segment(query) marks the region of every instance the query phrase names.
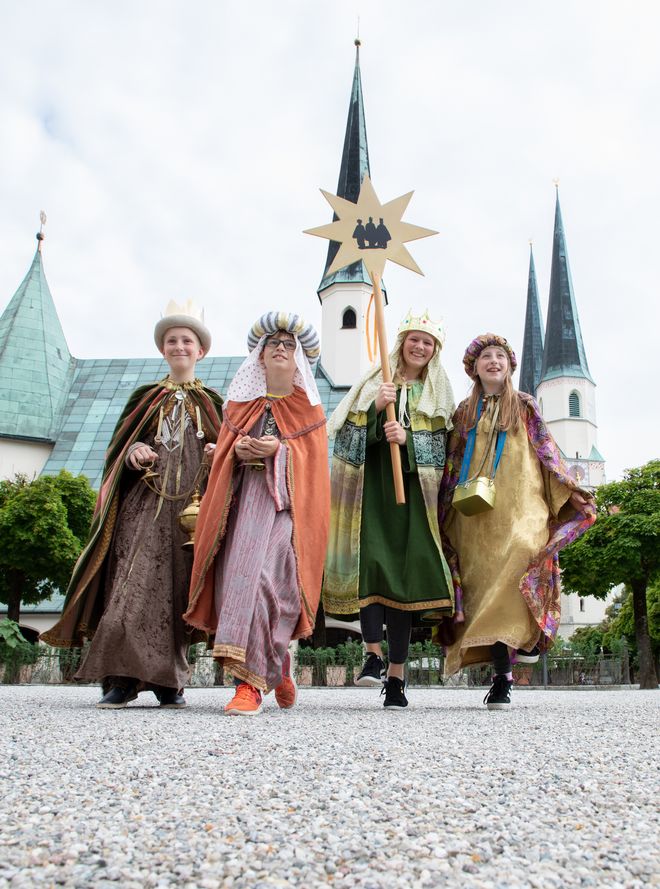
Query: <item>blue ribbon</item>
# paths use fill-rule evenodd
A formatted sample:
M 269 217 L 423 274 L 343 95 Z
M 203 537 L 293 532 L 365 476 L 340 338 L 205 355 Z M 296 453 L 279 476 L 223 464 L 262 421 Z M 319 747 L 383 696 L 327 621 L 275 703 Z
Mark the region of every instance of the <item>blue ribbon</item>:
M 463 484 L 467 481 L 470 465 L 475 447 L 477 426 L 482 412 L 482 400 L 480 397 L 477 407 L 477 415 L 476 422 L 473 428 L 469 431 L 460 474 L 458 484 Z M 501 458 L 506 438 L 506 431 L 499 431 L 497 437 L 495 454 L 492 477 L 494 478 L 496 472 Z

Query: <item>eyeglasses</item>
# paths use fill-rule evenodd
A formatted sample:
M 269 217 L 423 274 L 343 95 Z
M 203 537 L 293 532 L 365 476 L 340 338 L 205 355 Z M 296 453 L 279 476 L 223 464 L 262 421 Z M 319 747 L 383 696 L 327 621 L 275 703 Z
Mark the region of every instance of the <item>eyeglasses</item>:
M 274 338 L 270 338 L 266 340 L 265 345 L 275 350 L 281 345 L 283 346 L 285 350 L 290 352 L 295 350 L 296 346 L 296 342 L 293 340 L 287 340 Z

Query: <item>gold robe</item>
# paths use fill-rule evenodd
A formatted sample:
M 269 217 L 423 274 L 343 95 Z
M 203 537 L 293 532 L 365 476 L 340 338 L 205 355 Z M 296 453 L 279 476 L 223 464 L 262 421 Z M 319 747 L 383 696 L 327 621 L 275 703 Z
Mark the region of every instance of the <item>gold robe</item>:
M 542 466 L 521 422 L 516 433 L 508 432 L 501 460 L 495 476 L 496 501 L 494 509 L 469 517 L 450 509 L 445 524 L 445 531 L 458 556 L 463 589 L 465 622 L 455 624 L 456 640 L 447 650 L 445 673 L 450 675 L 463 667 L 491 661 L 490 646 L 499 640 L 512 648 L 531 649 L 540 639 L 540 630 L 519 590 L 519 583 L 530 561 L 545 545 L 549 538 L 549 522 L 569 499 L 573 492 Z M 469 477 L 481 463 L 490 428 L 490 417 L 484 414 L 479 421 Z

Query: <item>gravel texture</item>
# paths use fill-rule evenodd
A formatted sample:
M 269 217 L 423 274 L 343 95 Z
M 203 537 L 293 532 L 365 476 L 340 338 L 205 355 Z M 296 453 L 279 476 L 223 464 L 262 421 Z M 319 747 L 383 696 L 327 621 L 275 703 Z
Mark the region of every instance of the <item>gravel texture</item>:
M 377 689 L 304 689 L 294 710 L 279 711 L 270 695 L 260 716 L 227 718 L 221 711 L 231 692 L 225 688 L 187 691 L 188 709 L 158 711 L 153 695 L 142 695 L 124 711 L 96 711 L 97 689 L 31 686 L 0 688 L 0 887 L 64 886 L 121 889 L 176 886 L 188 889 L 226 887 L 455 887 L 659 887 L 658 782 L 659 693 L 634 690 L 572 691 L 514 690 L 514 705 L 509 712 L 487 712 L 481 702 L 485 690 L 410 689 L 407 712 L 384 712 Z

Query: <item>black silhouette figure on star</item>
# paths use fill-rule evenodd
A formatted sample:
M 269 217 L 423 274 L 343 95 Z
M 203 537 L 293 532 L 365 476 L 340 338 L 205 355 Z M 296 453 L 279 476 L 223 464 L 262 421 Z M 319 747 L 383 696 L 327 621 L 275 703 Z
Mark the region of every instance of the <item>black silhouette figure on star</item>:
M 377 242 L 376 227 L 373 222 L 373 217 L 369 217 L 369 220 L 365 227 L 365 231 L 366 239 L 368 243 L 368 248 L 372 249 L 377 246 Z
M 387 249 L 387 244 L 390 239 L 391 241 L 391 236 L 387 228 L 384 223 L 382 216 L 379 220 L 379 224 L 376 228 L 376 234 L 377 242 L 376 246 L 383 249 Z
M 361 219 L 357 219 L 357 224 L 353 233 L 352 237 L 357 240 L 357 244 L 359 249 L 365 249 L 365 228 L 363 224 Z

